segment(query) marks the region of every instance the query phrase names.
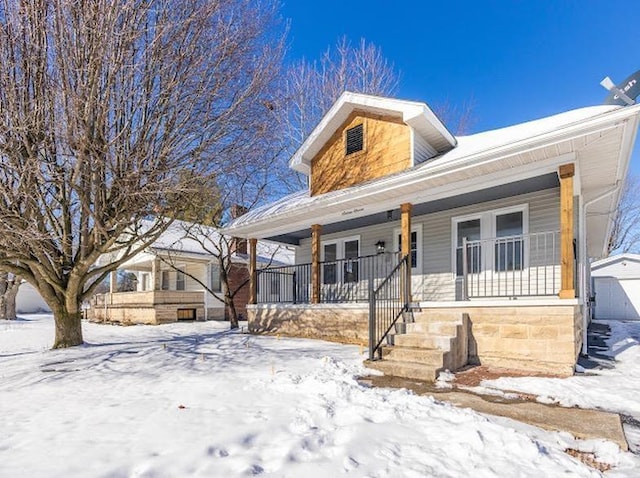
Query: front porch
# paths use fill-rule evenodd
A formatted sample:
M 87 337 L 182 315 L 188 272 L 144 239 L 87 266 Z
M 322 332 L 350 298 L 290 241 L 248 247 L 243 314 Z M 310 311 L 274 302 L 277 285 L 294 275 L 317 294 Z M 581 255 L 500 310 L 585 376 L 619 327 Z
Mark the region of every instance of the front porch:
M 174 322 L 182 320 L 205 320 L 205 308 L 204 291 L 186 291 L 152 290 L 150 291 L 138 291 L 107 293 L 94 296 L 89 313 L 89 319 L 98 322 L 104 322 L 128 324 L 150 324 L 154 325 Z
M 121 269 L 111 272 L 109 280 L 109 292 L 92 296 L 88 313 L 89 321 L 128 324 L 149 324 L 156 325 L 180 321 L 225 319 L 224 305 L 203 288 L 202 284 L 209 280 L 213 286 L 219 276 L 211 271 L 211 265 L 201 258 L 183 255 L 176 259 L 146 252 L 139 254 L 123 265 Z
M 251 271 L 251 305 L 247 311 L 251 332 L 306 336 L 368 345 L 370 364 L 383 370 L 396 362 L 395 374 L 432 380 L 441 368 L 455 369 L 471 362 L 565 375 L 571 374 L 582 343 L 584 288 L 576 286 L 584 282 L 585 239 L 580 233 L 584 225 L 584 211 L 574 193 L 572 164 L 559 166 L 558 172 L 456 200 L 457 207 L 445 207 L 452 203 L 424 204 L 404 203 L 383 215 L 371 216 L 369 224 L 359 220 L 311 226 L 308 238 L 302 233 L 290 233 L 288 237 L 299 237 L 295 265 Z

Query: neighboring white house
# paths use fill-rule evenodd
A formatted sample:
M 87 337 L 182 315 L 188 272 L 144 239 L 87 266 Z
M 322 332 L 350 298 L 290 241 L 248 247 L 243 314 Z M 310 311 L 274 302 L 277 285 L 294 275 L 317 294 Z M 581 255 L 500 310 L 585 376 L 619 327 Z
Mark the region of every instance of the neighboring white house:
M 49 307 L 36 289 L 32 285 L 27 282 L 23 282 L 20 286 L 16 298 L 16 310 L 17 314 L 44 313 L 51 311 Z
M 220 236 L 215 228 L 175 221 L 153 244 L 124 263 L 118 270 L 111 273 L 110 292 L 94 296 L 89 315 L 90 319 L 101 322 L 143 323 L 156 324 L 181 320 L 219 320 L 228 318 L 224 303 L 205 289 L 204 284 L 221 298 L 223 291 L 216 247 L 224 246 L 226 242 L 220 240 Z M 237 311 L 244 316 L 248 293 L 248 257 L 245 240 L 230 239 L 232 266 L 229 273 L 229 280 L 232 290 L 241 289 L 234 302 Z M 263 240 L 257 244 L 257 267 L 286 265 L 293 262 L 293 250 Z M 118 271 L 132 273 L 135 277 L 133 290 L 119 291 L 117 281 Z M 226 254 L 226 246 L 220 254 Z M 110 260 L 107 255 L 101 260 Z
M 593 288 L 595 295 L 595 305 L 592 318 L 599 319 L 617 319 L 640 320 L 640 255 L 627 253 L 610 257 L 591 263 L 591 273 Z

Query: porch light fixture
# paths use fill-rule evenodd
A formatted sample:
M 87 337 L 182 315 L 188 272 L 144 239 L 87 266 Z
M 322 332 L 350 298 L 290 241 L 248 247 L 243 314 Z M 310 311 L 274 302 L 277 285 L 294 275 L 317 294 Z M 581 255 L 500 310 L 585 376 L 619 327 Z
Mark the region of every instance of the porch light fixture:
M 378 254 L 381 254 L 385 252 L 385 241 L 380 240 L 374 245 L 376 245 L 376 249 Z

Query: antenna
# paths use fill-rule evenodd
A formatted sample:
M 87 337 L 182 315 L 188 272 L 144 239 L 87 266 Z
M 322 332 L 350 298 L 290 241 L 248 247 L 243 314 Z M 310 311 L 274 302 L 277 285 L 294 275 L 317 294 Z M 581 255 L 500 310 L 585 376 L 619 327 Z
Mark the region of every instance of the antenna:
M 611 92 L 604 102 L 606 104 L 628 106 L 636 103 L 636 99 L 640 93 L 640 70 L 625 79 L 620 85 L 615 85 L 610 77 L 606 76 L 600 83 L 604 88 Z

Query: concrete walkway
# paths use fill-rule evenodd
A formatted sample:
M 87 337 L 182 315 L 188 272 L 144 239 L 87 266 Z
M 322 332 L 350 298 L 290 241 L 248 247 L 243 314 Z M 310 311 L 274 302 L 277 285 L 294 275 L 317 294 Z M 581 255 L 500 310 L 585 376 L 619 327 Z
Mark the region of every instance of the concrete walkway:
M 364 376 L 361 382 L 382 387 L 405 388 L 421 395 L 429 395 L 438 400 L 451 403 L 456 406 L 472 409 L 480 413 L 510 418 L 548 430 L 555 431 L 565 431 L 580 439 L 596 439 L 601 438 L 614 442 L 624 451 L 628 451 L 628 446 L 622 426 L 621 420 L 618 414 L 593 410 L 563 407 L 522 400 L 514 400 L 493 396 L 485 396 L 459 390 L 439 389 L 430 384 L 395 377 L 383 376 Z

